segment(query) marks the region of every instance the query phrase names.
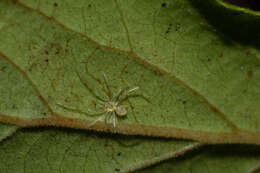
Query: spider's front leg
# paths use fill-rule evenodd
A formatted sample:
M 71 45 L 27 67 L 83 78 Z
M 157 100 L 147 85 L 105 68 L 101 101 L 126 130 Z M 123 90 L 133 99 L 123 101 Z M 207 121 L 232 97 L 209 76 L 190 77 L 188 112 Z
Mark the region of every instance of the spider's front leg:
M 118 93 L 120 94 L 118 94 L 116 100 L 117 98 L 118 103 L 120 104 L 128 98 L 131 94 L 132 93 L 140 88 L 137 86 L 129 89 L 125 88 L 123 90 L 119 90 L 122 91 Z

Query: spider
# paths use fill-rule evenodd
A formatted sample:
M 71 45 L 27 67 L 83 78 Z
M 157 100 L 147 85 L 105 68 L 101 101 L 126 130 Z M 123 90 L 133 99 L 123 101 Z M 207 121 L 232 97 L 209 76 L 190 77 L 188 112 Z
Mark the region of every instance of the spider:
M 103 110 L 99 112 L 95 112 L 88 110 L 88 112 L 84 112 L 76 109 L 66 107 L 61 104 L 57 103 L 57 105 L 67 110 L 78 113 L 93 116 L 99 116 L 96 120 L 92 121 L 87 127 L 93 126 L 95 124 L 99 121 L 102 121 L 102 119 L 105 119 L 105 123 L 108 124 L 110 119 L 112 118 L 112 123 L 114 128 L 115 128 L 118 121 L 118 118 L 126 116 L 128 112 L 127 111 L 127 106 L 122 104 L 123 102 L 127 100 L 130 95 L 130 94 L 139 89 L 139 87 L 137 86 L 130 88 L 131 87 L 126 87 L 122 89 L 120 88 L 117 93 L 113 95 L 109 86 L 107 78 L 105 74 L 106 73 L 103 73 L 103 77 L 107 95 L 107 99 L 104 99 L 95 94 L 93 90 L 84 82 L 83 81 L 79 74 L 77 73 L 78 76 L 82 84 L 91 92 L 101 105 L 103 109 Z

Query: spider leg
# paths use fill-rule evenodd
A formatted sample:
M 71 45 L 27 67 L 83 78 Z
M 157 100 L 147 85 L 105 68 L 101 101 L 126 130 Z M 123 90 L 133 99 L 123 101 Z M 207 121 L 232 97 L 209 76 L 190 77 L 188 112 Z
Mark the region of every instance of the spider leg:
M 107 93 L 109 98 L 111 99 L 112 97 L 112 93 L 108 83 L 107 77 L 105 73 L 103 71 L 103 76 L 105 85 L 108 92 L 109 93 Z
M 97 123 L 97 122 L 102 120 L 106 114 L 101 115 L 99 118 L 98 118 L 87 125 L 86 127 L 90 127 Z
M 113 126 L 115 129 L 117 122 L 117 117 L 114 111 L 113 114 Z
M 112 113 L 108 112 L 105 114 L 105 123 L 108 124 L 109 118 L 111 114 Z
M 86 83 L 86 81 L 85 83 L 79 74 L 77 70 L 76 73 L 80 81 L 91 94 L 97 99 L 104 102 L 107 100 L 105 100 L 96 94 L 93 89 L 90 88 Z
M 81 111 L 77 109 L 67 107 L 59 103 L 56 103 L 56 105 L 66 110 L 76 113 L 83 114 L 89 116 L 97 116 L 105 113 L 105 111 L 99 112 L 90 112 L 92 113 L 89 112 Z
M 138 89 L 139 89 L 139 87 L 135 87 L 130 89 L 129 90 L 127 86 L 126 88 L 122 89 L 120 88 L 116 95 L 113 97 L 113 101 L 117 101 L 121 99 L 119 98 L 123 95 L 125 97 L 131 93 L 132 92 Z
M 134 87 L 128 90 L 124 93 L 122 95 L 124 96 L 120 99 L 118 99 L 118 103 L 120 104 L 126 100 L 130 97 L 140 97 L 146 101 L 146 102 L 151 103 L 151 102 L 148 97 L 147 97 L 144 95 L 139 93 L 137 94 L 132 94 L 133 92 L 139 89 L 139 87 Z
M 96 101 L 98 102 L 102 105 L 106 104 L 105 103 L 104 101 L 98 100 Z
M 128 89 L 128 87 L 122 90 L 125 90 L 121 93 L 120 94 L 118 98 L 117 99 L 119 102 L 119 104 L 126 100 L 132 92 L 133 92 L 139 89 L 139 87 L 138 86 Z M 120 96 L 122 96 L 121 100 L 120 97 Z
M 137 86 L 135 87 L 134 87 L 126 91 L 126 95 L 130 94 L 131 92 L 135 92 L 134 91 L 139 89 L 139 87 Z
M 116 101 L 120 99 L 119 98 L 122 94 L 122 93 L 125 91 L 120 88 L 113 98 L 112 97 L 112 101 Z

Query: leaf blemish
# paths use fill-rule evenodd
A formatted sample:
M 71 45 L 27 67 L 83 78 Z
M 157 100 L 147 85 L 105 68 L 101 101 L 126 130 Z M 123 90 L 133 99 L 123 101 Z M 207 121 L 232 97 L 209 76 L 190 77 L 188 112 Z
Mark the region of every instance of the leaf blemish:
M 253 75 L 253 70 L 252 72 L 251 70 L 247 72 L 248 78 L 251 79 Z
M 166 3 L 162 3 L 161 5 L 162 7 L 166 7 L 168 5 Z
M 115 168 L 115 171 L 118 172 L 121 170 L 119 168 Z
M 165 33 L 167 34 L 171 31 L 172 25 L 171 23 L 170 23 Z
M 55 7 L 58 7 L 58 4 L 56 2 L 52 5 Z
M 2 68 L 1 66 L 1 71 L 4 72 L 5 72 L 7 68 L 8 67 L 4 66 Z

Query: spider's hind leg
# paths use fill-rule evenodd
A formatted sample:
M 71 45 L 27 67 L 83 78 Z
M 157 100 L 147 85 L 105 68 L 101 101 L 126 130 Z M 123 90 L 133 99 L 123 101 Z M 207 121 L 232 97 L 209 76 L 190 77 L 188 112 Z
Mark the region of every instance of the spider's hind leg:
M 90 127 L 96 124 L 97 122 L 102 120 L 106 115 L 107 114 L 104 114 L 102 115 L 95 120 L 89 123 L 86 127 Z
M 113 113 L 113 127 L 115 128 L 117 124 L 117 120 L 118 121 L 116 113 Z
M 105 111 L 99 112 L 93 112 L 95 111 L 91 112 L 87 112 L 72 108 L 70 108 L 59 103 L 56 103 L 56 105 L 68 111 L 76 113 L 83 114 L 89 116 L 96 116 L 101 115 L 105 113 Z

